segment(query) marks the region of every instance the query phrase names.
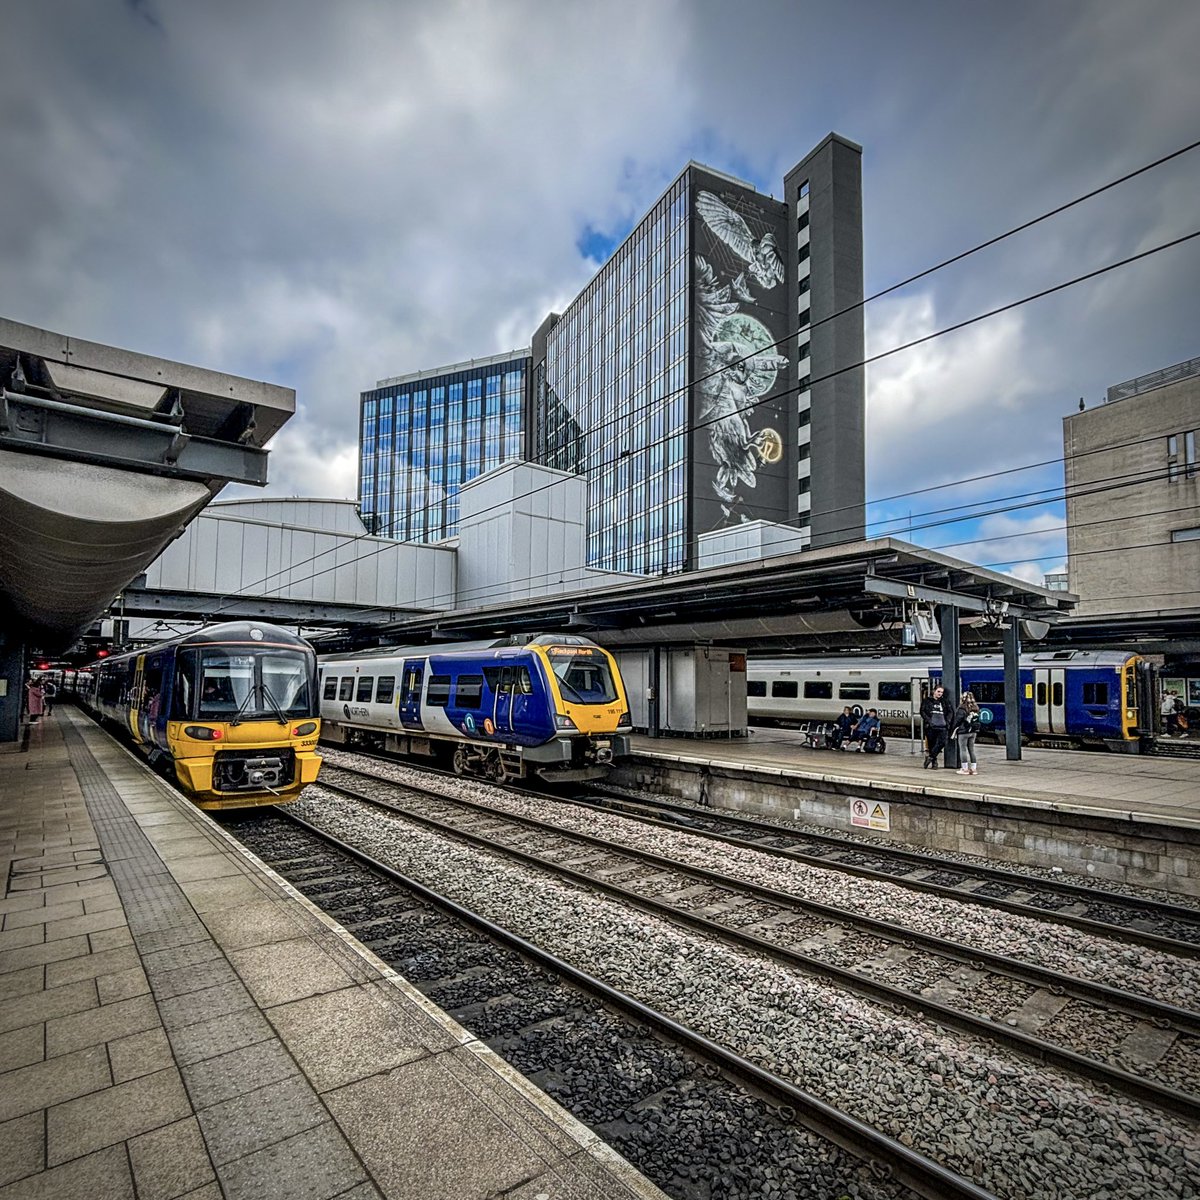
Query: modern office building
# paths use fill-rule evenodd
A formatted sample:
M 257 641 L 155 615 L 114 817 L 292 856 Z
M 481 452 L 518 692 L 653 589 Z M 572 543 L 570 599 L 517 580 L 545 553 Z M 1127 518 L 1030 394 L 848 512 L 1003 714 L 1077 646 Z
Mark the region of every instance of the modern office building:
M 1070 591 L 1080 595 L 1077 618 L 1130 614 L 1136 616 L 1200 614 L 1200 357 L 1108 388 L 1105 404 L 1064 417 L 1064 449 L 1067 516 L 1068 571 Z
M 451 535 L 457 526 L 457 489 L 476 475 L 517 456 L 587 480 L 587 567 L 605 571 L 666 574 L 711 564 L 724 553 L 722 538 L 707 538 L 701 564 L 700 538 L 753 523 L 785 527 L 763 538 L 781 552 L 857 540 L 865 530 L 861 148 L 832 133 L 786 175 L 778 200 L 729 175 L 690 162 L 562 314 L 550 314 L 532 337 L 531 350 L 386 380 L 362 396 L 360 502 L 366 528 L 383 536 L 426 541 Z
M 454 535 L 457 529 L 461 486 L 506 461 L 523 459 L 525 418 L 528 407 L 529 350 L 516 351 L 379 381 L 374 389 L 361 394 L 360 414 L 359 503 L 364 525 L 373 534 L 405 541 L 432 542 Z
M 564 313 L 550 316 L 532 338 L 532 455 L 544 465 L 582 474 L 589 480 L 588 563 L 605 570 L 668 574 L 697 565 L 697 538 L 706 533 L 758 520 L 796 527 L 792 550 L 862 537 L 865 501 L 861 201 L 861 148 L 832 134 L 786 175 L 779 201 L 730 176 L 690 162 Z

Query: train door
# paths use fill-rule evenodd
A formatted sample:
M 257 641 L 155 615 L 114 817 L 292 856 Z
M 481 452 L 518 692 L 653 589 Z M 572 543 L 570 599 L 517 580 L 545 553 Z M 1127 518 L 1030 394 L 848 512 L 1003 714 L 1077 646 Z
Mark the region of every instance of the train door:
M 1062 734 L 1067 732 L 1065 697 L 1065 669 L 1061 667 L 1039 668 L 1034 669 L 1034 694 L 1035 728 L 1038 733 L 1057 733 Z
M 497 732 L 511 732 L 513 727 L 513 695 L 515 668 L 506 665 L 500 668 L 498 682 L 495 691 L 493 713 L 493 721 Z
M 403 667 L 398 706 L 400 720 L 404 728 L 422 730 L 423 726 L 420 711 L 424 660 L 406 660 Z
M 142 694 L 144 675 L 145 656 L 140 654 L 135 661 L 135 668 L 132 686 L 129 693 L 128 701 L 129 705 L 128 719 L 133 739 L 139 743 L 143 741 L 140 725 L 141 698 Z

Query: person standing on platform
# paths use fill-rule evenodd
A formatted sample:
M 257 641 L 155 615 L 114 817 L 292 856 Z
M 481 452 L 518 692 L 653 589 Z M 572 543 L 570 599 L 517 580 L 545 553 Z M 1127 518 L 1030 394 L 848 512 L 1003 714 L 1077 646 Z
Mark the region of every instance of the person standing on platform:
M 44 703 L 44 714 L 48 717 L 51 715 L 54 701 L 57 695 L 57 688 L 51 679 L 43 678 L 42 682 Z
M 948 731 L 954 711 L 952 704 L 943 687 L 939 684 L 922 701 L 920 712 L 926 739 L 927 752 L 923 764 L 925 768 L 937 769 L 941 766 L 937 760 L 945 749 Z
M 1160 713 L 1165 736 L 1177 736 L 1179 730 L 1178 711 L 1178 702 L 1174 692 L 1164 690 L 1160 704 Z
M 36 723 L 44 713 L 44 693 L 41 679 L 30 679 L 26 685 L 26 702 L 30 723 Z
M 973 775 L 977 774 L 977 762 L 975 754 L 975 744 L 980 724 L 979 707 L 972 693 L 968 691 L 962 693 L 959 706 L 955 711 L 950 728 L 950 735 L 957 739 L 960 765 L 958 773 Z

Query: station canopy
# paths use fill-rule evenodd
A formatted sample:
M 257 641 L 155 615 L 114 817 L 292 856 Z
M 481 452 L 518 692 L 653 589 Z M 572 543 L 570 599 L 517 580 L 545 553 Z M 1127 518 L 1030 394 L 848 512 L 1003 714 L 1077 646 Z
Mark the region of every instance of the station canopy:
M 586 634 L 609 648 L 705 642 L 758 650 L 794 650 L 810 653 L 838 653 L 900 647 L 904 626 L 932 613 L 934 606 L 952 605 L 960 611 L 964 644 L 996 644 L 1003 624 L 1020 619 L 1026 638 L 1040 638 L 1076 604 L 1076 598 L 888 537 L 726 565 L 597 589 L 408 618 L 389 625 L 318 641 L 319 648 L 342 649 L 351 646 L 421 644 L 561 630 Z
M 295 394 L 289 389 L 94 343 L 0 318 L 0 630 L 8 644 L 30 643 L 52 653 L 70 644 L 228 482 L 266 483 L 267 441 L 295 411 Z

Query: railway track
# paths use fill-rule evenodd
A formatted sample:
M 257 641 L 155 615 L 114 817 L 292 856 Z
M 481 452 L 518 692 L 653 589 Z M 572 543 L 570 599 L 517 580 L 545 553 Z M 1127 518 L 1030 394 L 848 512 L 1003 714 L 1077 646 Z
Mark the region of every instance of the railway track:
M 323 778 L 323 786 L 356 802 L 398 813 L 432 831 L 464 839 L 481 848 L 499 851 L 524 864 L 549 871 L 738 948 L 760 954 L 883 1003 L 1004 1046 L 1039 1063 L 1046 1063 L 1194 1120 L 1200 1117 L 1200 1014 L 1189 1009 L 872 918 L 867 914 L 818 902 L 636 846 L 411 784 L 390 783 L 370 773 L 336 766 Z
M 247 846 L 437 1003 L 603 1137 L 663 1189 L 683 1200 L 705 1200 L 716 1195 L 735 1200 L 771 1195 L 790 1200 L 814 1195 L 889 1200 L 927 1197 L 931 1200 L 995 1200 L 990 1192 L 657 1011 L 329 834 L 282 812 L 259 812 L 237 817 L 231 828 Z
M 654 826 L 685 830 L 695 835 L 866 878 L 898 883 L 916 890 L 961 901 L 965 899 L 1000 910 L 1051 921 L 1182 956 L 1200 958 L 1200 909 L 1049 879 L 915 851 L 876 846 L 857 840 L 796 830 L 774 823 L 661 799 L 636 798 L 595 785 L 564 799 L 569 803 L 597 805 Z

